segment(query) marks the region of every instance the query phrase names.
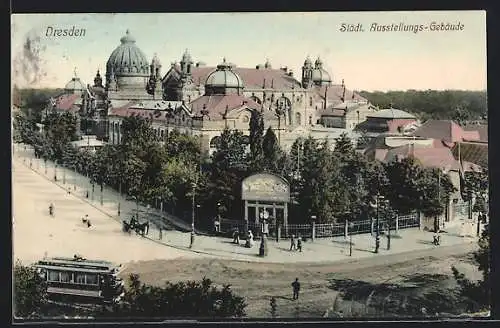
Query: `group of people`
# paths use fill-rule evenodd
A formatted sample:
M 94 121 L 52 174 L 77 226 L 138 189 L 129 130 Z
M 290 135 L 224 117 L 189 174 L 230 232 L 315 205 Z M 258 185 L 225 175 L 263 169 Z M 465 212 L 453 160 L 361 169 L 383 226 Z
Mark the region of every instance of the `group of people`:
M 290 251 L 295 250 L 293 251 L 299 250 L 297 251 L 302 252 L 302 239 L 300 235 L 296 238 L 295 235 L 292 235 L 290 240 L 291 242 L 290 247 Z
M 255 243 L 254 238 L 254 236 L 251 230 L 249 230 L 247 234 L 246 243 L 245 242 L 245 247 L 249 248 L 253 247 Z M 235 228 L 233 231 L 233 240 L 232 242 L 239 245 L 240 243 L 240 233 L 238 228 Z

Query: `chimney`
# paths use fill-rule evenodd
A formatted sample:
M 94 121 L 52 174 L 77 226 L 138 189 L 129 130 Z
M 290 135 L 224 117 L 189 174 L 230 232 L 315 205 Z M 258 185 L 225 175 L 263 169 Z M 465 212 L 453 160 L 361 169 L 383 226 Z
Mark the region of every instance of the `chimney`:
M 264 77 L 263 81 L 263 85 L 262 88 L 265 89 L 266 87 L 266 80 Z
M 274 79 L 272 79 L 271 84 L 271 88 L 274 88 Z
M 286 73 L 287 73 L 288 69 L 289 68 L 285 66 L 280 68 L 280 69 Z
M 292 77 L 293 77 L 293 71 L 291 70 L 289 70 L 288 73 L 289 76 Z

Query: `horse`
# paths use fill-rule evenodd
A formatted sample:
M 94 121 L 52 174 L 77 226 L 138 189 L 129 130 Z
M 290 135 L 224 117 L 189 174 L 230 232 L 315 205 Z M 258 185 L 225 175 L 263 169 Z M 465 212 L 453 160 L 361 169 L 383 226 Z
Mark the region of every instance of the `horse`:
M 148 234 L 149 230 L 149 222 L 143 222 L 145 223 L 137 224 L 135 225 L 134 229 L 136 232 L 137 233 L 142 235 L 143 236 Z
M 130 224 L 129 222 L 128 224 L 128 222 L 124 220 L 122 221 L 123 225 L 123 231 L 127 233 L 127 232 L 130 233 L 132 228 Z

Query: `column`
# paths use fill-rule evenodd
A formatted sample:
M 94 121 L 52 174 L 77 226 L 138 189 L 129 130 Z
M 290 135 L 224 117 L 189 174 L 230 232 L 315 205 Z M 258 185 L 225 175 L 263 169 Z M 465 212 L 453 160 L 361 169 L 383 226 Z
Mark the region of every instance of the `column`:
M 395 224 L 395 231 L 397 235 L 399 228 L 399 215 L 396 215 Z

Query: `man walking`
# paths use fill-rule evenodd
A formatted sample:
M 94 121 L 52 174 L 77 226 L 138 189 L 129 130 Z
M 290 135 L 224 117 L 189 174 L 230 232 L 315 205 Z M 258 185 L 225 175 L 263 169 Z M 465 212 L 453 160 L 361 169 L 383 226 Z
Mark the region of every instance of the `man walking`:
M 302 252 L 302 239 L 300 235 L 299 235 L 297 239 L 297 249 L 300 251 L 298 252 Z
M 290 247 L 290 251 L 295 250 L 296 250 L 295 236 L 293 235 L 292 235 L 290 240 L 291 242 Z
M 298 279 L 297 277 L 293 283 L 292 281 L 293 293 L 293 300 L 297 300 L 299 297 L 300 285 L 300 281 L 299 283 Z

